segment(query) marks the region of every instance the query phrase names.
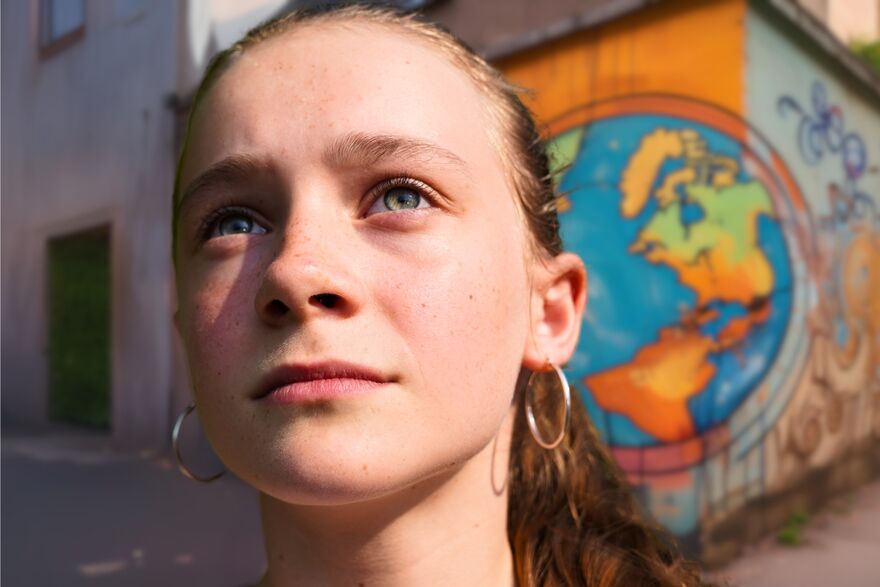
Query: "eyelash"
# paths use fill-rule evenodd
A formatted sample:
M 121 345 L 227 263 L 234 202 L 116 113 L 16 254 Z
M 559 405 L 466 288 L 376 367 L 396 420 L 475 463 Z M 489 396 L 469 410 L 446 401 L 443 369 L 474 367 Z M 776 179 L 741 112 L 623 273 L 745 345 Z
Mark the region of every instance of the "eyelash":
M 365 199 L 366 203 L 365 210 L 371 206 L 389 190 L 397 188 L 408 188 L 413 190 L 421 197 L 426 199 L 431 206 L 436 206 L 437 195 L 436 191 L 420 180 L 416 179 L 408 174 L 402 174 L 389 176 L 382 180 L 368 191 Z
M 368 191 L 365 200 L 365 210 L 371 206 L 389 190 L 397 188 L 407 188 L 412 189 L 434 207 L 436 200 L 436 192 L 425 183 L 407 174 L 388 176 L 383 179 Z M 231 214 L 239 214 L 255 222 L 261 222 L 249 208 L 238 205 L 229 204 L 220 206 L 208 214 L 202 221 L 198 230 L 199 241 L 204 242 L 210 239 L 219 222 Z
M 239 214 L 254 221 L 258 221 L 253 212 L 248 208 L 236 205 L 224 205 L 209 213 L 203 220 L 198 231 L 199 242 L 204 242 L 210 239 L 219 222 L 231 214 Z

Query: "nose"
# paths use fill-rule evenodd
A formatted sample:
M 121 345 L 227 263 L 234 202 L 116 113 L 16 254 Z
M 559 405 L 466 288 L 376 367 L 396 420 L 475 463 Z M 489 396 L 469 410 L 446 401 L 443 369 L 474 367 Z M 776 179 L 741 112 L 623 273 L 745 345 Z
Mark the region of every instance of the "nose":
M 299 223 L 281 235 L 264 272 L 255 299 L 255 309 L 260 319 L 269 326 L 278 327 L 294 322 L 299 323 L 321 317 L 345 318 L 354 314 L 361 307 L 363 299 L 363 287 L 352 264 L 354 257 L 346 252 L 350 248 L 343 242 L 345 230 L 338 226 L 322 228 L 314 224 Z

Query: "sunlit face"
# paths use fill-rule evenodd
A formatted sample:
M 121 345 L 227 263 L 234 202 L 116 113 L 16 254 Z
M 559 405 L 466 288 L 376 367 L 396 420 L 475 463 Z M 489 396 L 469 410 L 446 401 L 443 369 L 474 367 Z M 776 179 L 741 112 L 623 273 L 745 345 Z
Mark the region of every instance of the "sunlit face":
M 529 333 L 526 235 L 498 155 L 488 140 L 484 98 L 469 79 L 436 50 L 418 40 L 374 25 L 311 25 L 248 50 L 219 79 L 199 106 L 181 182 L 184 193 L 177 230 L 178 324 L 186 349 L 200 418 L 214 448 L 229 469 L 265 493 L 295 503 L 344 503 L 386 494 L 462 464 L 490 443 L 508 412 Z M 254 397 L 280 386 L 281 390 L 259 399 Z

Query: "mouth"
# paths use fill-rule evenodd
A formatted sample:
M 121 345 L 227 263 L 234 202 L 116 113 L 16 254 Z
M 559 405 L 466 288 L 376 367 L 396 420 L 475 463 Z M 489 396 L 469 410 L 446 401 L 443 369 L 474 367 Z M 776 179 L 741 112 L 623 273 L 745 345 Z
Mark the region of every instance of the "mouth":
M 391 381 L 388 377 L 373 369 L 355 364 L 337 361 L 325 361 L 316 363 L 283 365 L 272 370 L 263 380 L 253 399 L 278 404 L 306 404 L 332 400 L 344 397 L 364 394 Z

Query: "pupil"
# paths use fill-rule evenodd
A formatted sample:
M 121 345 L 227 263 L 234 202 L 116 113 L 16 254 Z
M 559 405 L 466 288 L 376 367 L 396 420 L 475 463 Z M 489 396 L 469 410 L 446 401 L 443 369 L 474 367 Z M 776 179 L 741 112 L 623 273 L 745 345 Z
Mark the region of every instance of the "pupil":
M 417 193 L 410 189 L 402 188 L 395 188 L 388 191 L 384 197 L 385 205 L 391 210 L 397 210 L 417 208 L 420 202 L 420 197 Z
M 252 227 L 252 223 L 250 219 L 240 216 L 232 216 L 222 221 L 221 223 L 219 232 L 222 234 L 249 233 Z

